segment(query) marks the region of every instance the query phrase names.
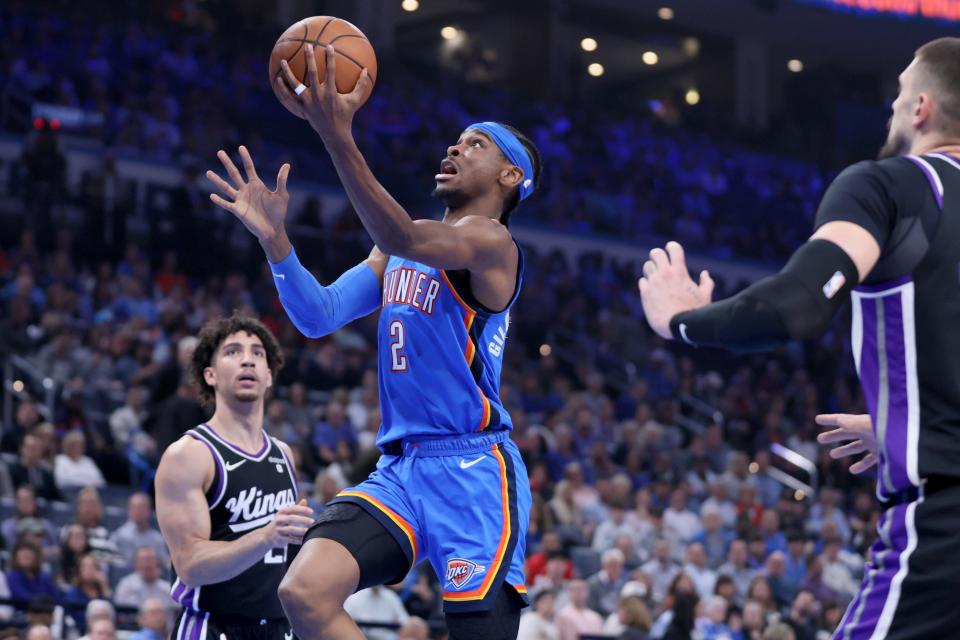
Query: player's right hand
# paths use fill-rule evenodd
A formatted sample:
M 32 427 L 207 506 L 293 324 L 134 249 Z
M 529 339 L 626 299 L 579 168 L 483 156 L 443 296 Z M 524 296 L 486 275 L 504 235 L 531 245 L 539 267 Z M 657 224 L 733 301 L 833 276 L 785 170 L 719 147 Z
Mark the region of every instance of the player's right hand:
M 816 437 L 820 444 L 841 443 L 831 449 L 830 454 L 833 459 L 840 459 L 866 452 L 865 456 L 852 464 L 849 468 L 850 472 L 856 474 L 862 473 L 879 463 L 879 446 L 874 433 L 870 416 L 865 414 L 860 415 L 840 414 L 820 414 L 815 417 L 816 423 L 821 426 L 836 427 L 835 429 L 821 433 Z
M 289 197 L 286 186 L 290 165 L 285 163 L 279 170 L 275 191 L 270 191 L 258 176 L 250 153 L 244 146 L 240 146 L 239 151 L 247 178 L 245 182 L 240 172 L 227 153 L 220 149 L 217 154 L 231 181 L 223 180 L 216 172 L 208 170 L 206 176 L 226 198 L 213 192 L 209 197 L 214 203 L 232 213 L 261 241 L 269 241 L 282 226 L 286 215 Z
M 279 547 L 289 544 L 301 544 L 306 531 L 314 524 L 313 510 L 308 506 L 304 498 L 299 503 L 281 508 L 270 523 L 263 529 L 265 541 L 269 547 Z

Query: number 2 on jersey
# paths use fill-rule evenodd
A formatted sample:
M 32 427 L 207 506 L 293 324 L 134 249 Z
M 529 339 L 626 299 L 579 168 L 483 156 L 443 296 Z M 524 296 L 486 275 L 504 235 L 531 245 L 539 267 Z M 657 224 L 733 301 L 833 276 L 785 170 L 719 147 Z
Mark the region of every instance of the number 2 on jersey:
M 391 372 L 405 372 L 408 370 L 407 363 L 407 356 L 402 351 L 405 345 L 405 334 L 403 322 L 399 320 L 393 320 L 389 326 L 389 332 L 391 339 L 390 352 L 391 350 Z

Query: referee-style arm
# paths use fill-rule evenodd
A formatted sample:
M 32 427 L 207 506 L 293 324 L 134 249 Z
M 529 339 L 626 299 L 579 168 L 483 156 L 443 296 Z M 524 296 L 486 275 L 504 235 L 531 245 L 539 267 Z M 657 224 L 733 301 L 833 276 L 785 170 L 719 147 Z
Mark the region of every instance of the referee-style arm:
M 312 510 L 304 504 L 287 506 L 280 510 L 271 522 L 232 541 L 210 541 L 211 525 L 205 491 L 213 481 L 215 474 L 213 459 L 205 444 L 189 436 L 185 436 L 169 447 L 162 457 L 156 476 L 156 510 L 161 532 L 170 550 L 171 559 L 178 576 L 186 585 L 196 587 L 225 581 L 235 577 L 264 558 L 271 549 L 283 547 L 288 544 L 300 544 L 307 528 L 313 524 Z
M 837 311 L 849 298 L 850 291 L 872 270 L 880 256 L 880 247 L 874 236 L 861 226 L 848 221 L 833 221 L 825 224 L 802 246 L 795 252 L 783 270 L 754 284 L 726 300 L 710 303 L 713 283 L 707 271 L 701 272 L 699 285 L 688 274 L 682 247 L 676 242 L 667 243 L 666 250 L 654 249 L 644 266 L 639 285 L 645 315 L 653 330 L 664 338 L 675 338 L 694 346 L 721 347 L 736 351 L 750 351 L 770 348 L 795 339 L 813 339 L 822 334 Z

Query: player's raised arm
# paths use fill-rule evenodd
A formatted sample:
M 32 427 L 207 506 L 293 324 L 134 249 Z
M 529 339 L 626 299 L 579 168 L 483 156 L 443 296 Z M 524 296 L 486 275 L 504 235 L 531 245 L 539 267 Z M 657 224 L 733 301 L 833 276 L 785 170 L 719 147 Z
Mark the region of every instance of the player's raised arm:
M 306 55 L 310 88 L 297 96 L 288 88 L 299 84 L 285 61 L 281 63 L 284 77 L 278 77 L 278 91 L 283 91 L 290 100 L 299 101 L 306 118 L 321 137 L 333 161 L 343 185 L 364 226 L 376 244 L 387 254 L 422 262 L 438 268 L 483 271 L 493 265 L 501 265 L 517 252 L 508 229 L 488 219 L 467 217 L 452 225 L 427 220 L 413 221 L 403 208 L 375 178 L 353 139 L 351 128 L 355 111 L 364 103 L 373 83 L 365 72 L 361 75 L 354 90 L 348 94 L 340 94 L 335 86 L 336 58 L 332 44 L 326 47 L 326 75 L 323 83 L 319 79 L 312 46 L 308 44 Z M 513 189 L 526 178 L 516 166 L 505 168 L 499 178 L 506 189 Z M 479 142 L 495 149 L 494 143 L 486 138 Z
M 817 216 L 817 229 L 808 241 L 798 249 L 779 273 L 759 281 L 726 300 L 710 303 L 713 284 L 708 273 L 702 271 L 699 284 L 693 282 L 688 273 L 682 247 L 676 242 L 667 243 L 666 250 L 654 249 L 644 266 L 639 285 L 644 311 L 651 328 L 662 337 L 678 339 L 695 346 L 716 346 L 738 351 L 765 349 L 796 339 L 812 339 L 821 335 L 839 308 L 849 300 L 852 289 L 874 269 L 887 236 L 891 211 L 889 194 L 876 166 L 868 163 L 849 168 L 836 179 L 823 198 Z
M 160 462 L 156 478 L 156 510 L 161 531 L 170 549 L 171 558 L 178 576 L 189 586 L 200 586 L 222 582 L 235 577 L 262 559 L 271 549 L 289 544 L 300 544 L 307 529 L 313 522 L 312 509 L 303 505 L 290 505 L 281 509 L 269 524 L 232 541 L 210 541 L 211 523 L 203 486 L 211 482 L 214 474 L 213 460 L 205 445 L 189 436 L 185 436 L 168 448 Z
M 239 150 L 246 174 L 246 181 L 225 150 L 217 153 L 231 181 L 225 180 L 213 171 L 207 171 L 207 176 L 223 195 L 211 194 L 211 201 L 234 214 L 257 237 L 267 256 L 281 302 L 294 325 L 306 336 L 313 338 L 329 334 L 355 319 L 370 314 L 379 307 L 382 277 L 386 264 L 386 256 L 375 247 L 366 261 L 345 272 L 333 285 L 324 288 L 301 263 L 287 236 L 285 222 L 289 197 L 286 187 L 290 164 L 283 164 L 278 175 L 276 190 L 270 191 L 258 176 L 250 152 L 242 145 Z

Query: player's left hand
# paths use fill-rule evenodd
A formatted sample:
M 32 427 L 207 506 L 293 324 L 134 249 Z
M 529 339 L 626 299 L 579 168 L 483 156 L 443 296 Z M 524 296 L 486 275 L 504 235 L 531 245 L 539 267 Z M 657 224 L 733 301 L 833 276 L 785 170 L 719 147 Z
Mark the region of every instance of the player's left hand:
M 715 284 L 706 270 L 701 271 L 699 285 L 690 277 L 685 261 L 684 250 L 678 242 L 672 241 L 667 243 L 665 249 L 656 248 L 650 251 L 650 259 L 643 264 L 643 276 L 639 280 L 638 284 L 645 316 L 652 329 L 663 338 L 671 339 L 670 321 L 675 314 L 699 308 L 710 303 Z
M 817 425 L 836 428 L 818 434 L 817 439 L 820 444 L 834 444 L 829 456 L 834 459 L 841 459 L 865 453 L 863 457 L 851 464 L 848 470 L 854 474 L 859 474 L 868 470 L 877 464 L 879 460 L 879 444 L 873 429 L 871 416 L 867 414 L 856 415 L 842 414 L 820 414 L 814 417 Z
M 336 85 L 336 57 L 333 45 L 328 43 L 325 48 L 325 77 L 321 82 L 318 73 L 313 44 L 307 43 L 306 48 L 307 69 L 305 81 L 310 86 L 298 96 L 292 91 L 300 84 L 285 60 L 281 62 L 282 74 L 274 81 L 278 83 L 278 89 L 287 94 L 288 99 L 300 105 L 304 116 L 325 142 L 335 140 L 337 136 L 350 136 L 353 117 L 358 109 L 366 100 L 372 90 L 373 84 L 367 69 L 363 69 L 354 88 L 350 93 L 342 94 L 338 92 Z

